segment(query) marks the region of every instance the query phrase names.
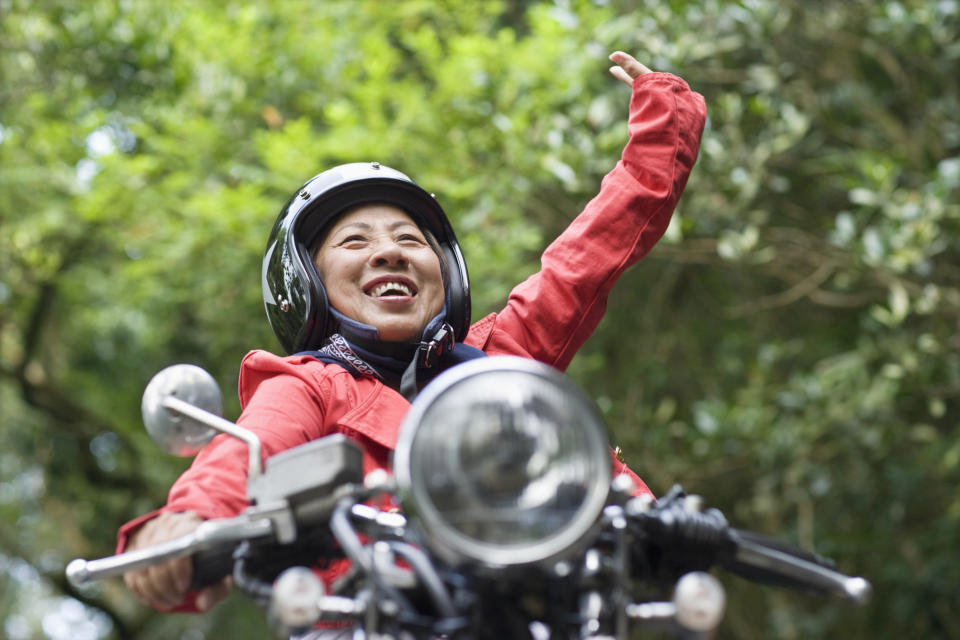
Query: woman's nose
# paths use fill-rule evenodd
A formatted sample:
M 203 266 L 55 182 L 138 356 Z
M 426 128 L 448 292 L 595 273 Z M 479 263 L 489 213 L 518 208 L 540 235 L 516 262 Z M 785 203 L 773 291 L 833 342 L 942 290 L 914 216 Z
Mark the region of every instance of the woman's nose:
M 403 247 L 397 243 L 392 241 L 379 243 L 375 245 L 370 257 L 370 262 L 375 266 L 382 266 L 386 265 L 391 266 L 402 266 L 408 263 L 408 259 Z

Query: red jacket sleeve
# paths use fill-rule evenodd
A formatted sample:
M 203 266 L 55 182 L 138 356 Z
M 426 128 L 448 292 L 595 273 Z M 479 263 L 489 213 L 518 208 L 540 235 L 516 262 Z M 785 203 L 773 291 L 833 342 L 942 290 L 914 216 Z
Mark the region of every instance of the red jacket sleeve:
M 647 254 L 664 233 L 697 156 L 706 115 L 704 99 L 679 78 L 662 72 L 640 76 L 634 81 L 628 126 L 629 140 L 616 167 L 603 179 L 600 192 L 543 254 L 540 271 L 513 289 L 505 309 L 496 316 L 478 322 L 467 342 L 490 353 L 521 353 L 563 370 L 597 326 L 605 311 L 608 294 L 622 272 Z
M 263 461 L 275 454 L 322 436 L 324 425 L 325 377 L 316 374 L 324 365 L 308 358 L 299 359 L 283 358 L 257 350 L 247 355 L 241 365 L 240 396 L 244 411 L 236 423 L 258 434 L 262 445 L 261 456 Z M 200 451 L 189 469 L 182 474 L 170 489 L 167 502 L 162 508 L 125 524 L 118 533 L 117 553 L 126 548 L 130 535 L 143 524 L 160 513 L 193 511 L 205 519 L 233 517 L 248 506 L 246 483 L 249 458 L 247 444 L 230 436 L 220 435 Z

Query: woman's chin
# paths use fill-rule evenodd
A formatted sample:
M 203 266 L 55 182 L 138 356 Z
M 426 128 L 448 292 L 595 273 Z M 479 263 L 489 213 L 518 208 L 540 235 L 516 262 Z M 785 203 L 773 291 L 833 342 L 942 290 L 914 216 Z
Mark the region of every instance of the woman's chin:
M 385 326 L 377 326 L 380 340 L 387 342 L 403 343 L 418 342 L 421 336 L 423 330 L 422 328 L 406 326 L 387 325 Z
M 406 313 L 371 313 L 366 315 L 366 318 L 359 321 L 377 327 L 380 340 L 388 342 L 419 342 L 426 326 L 433 317 L 440 313 L 440 308 L 434 312 Z

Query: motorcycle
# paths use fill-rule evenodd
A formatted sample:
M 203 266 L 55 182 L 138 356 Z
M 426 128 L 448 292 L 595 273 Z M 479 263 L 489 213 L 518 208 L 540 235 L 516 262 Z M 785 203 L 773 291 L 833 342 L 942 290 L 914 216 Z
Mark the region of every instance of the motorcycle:
M 382 470 L 363 475 L 361 449 L 344 435 L 330 435 L 270 457 L 263 466 L 257 435 L 221 417 L 222 399 L 214 379 L 199 367 L 178 364 L 159 372 L 145 389 L 142 406 L 146 429 L 167 452 L 192 456 L 219 431 L 245 441 L 249 451 L 248 494 L 251 506 L 235 517 L 206 521 L 190 534 L 156 546 L 91 561 L 74 559 L 65 571 L 76 586 L 186 555 L 193 556 L 194 588 L 212 584 L 230 574 L 236 586 L 264 608 L 280 634 L 303 633 L 319 622 L 353 626 L 353 638 L 628 638 L 639 629 L 668 629 L 682 637 L 711 638 L 725 613 L 725 589 L 708 571 L 715 566 L 761 583 L 840 596 L 861 605 L 868 601 L 872 587 L 867 580 L 838 573 L 830 560 L 767 536 L 731 527 L 722 513 L 677 486 L 659 500 L 633 494 L 633 481 L 624 474 L 613 478 L 604 426 L 593 404 L 560 372 L 532 360 L 505 356 L 468 361 L 440 375 L 416 397 L 400 430 L 391 475 Z M 336 558 L 350 559 L 347 573 L 326 587 L 314 569 Z

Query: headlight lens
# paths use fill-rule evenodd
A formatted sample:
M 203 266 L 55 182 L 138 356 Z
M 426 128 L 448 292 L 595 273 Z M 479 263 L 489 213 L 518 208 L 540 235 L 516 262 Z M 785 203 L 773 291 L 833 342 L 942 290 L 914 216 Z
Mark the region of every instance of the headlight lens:
M 432 549 L 452 562 L 471 561 L 493 566 L 527 564 L 557 557 L 573 546 L 595 522 L 606 500 L 611 476 L 610 459 L 603 426 L 592 404 L 558 371 L 529 359 L 503 356 L 474 360 L 449 370 L 432 382 L 415 400 L 402 427 L 395 458 L 395 470 L 405 511 Z

